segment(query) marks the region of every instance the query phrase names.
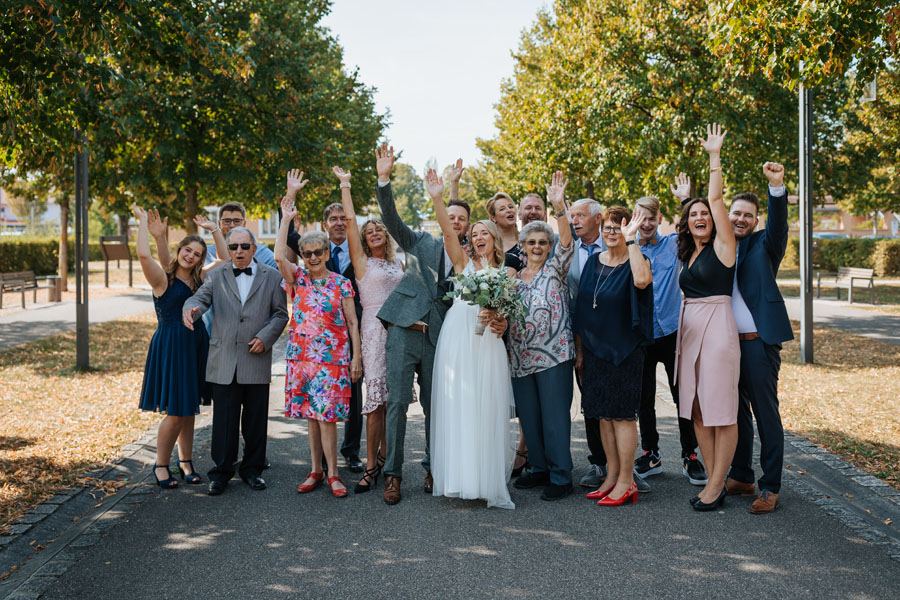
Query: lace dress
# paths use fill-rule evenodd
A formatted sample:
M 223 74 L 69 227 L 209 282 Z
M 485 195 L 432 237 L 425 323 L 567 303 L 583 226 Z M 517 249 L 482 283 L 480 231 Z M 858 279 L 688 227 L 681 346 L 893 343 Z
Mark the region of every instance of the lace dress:
M 388 333 L 382 322 L 377 318 L 377 314 L 388 297 L 402 278 L 404 274 L 401 261 L 395 258 L 392 262 L 370 256 L 367 260 L 364 278 L 356 278 L 363 310 L 360 327 L 361 344 L 366 390 L 366 396 L 362 414 L 369 414 L 385 403 L 387 396 L 385 344 Z

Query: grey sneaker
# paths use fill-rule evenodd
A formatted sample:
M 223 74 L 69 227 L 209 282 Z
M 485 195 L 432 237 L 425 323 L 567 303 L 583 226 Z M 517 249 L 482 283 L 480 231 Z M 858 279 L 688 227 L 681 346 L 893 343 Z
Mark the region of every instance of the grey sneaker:
M 593 464 L 591 464 L 587 474 L 582 477 L 580 481 L 580 486 L 590 488 L 598 488 L 606 477 L 607 473 L 606 467 Z
M 637 486 L 638 493 L 648 493 L 651 491 L 651 487 L 641 475 L 637 473 L 636 468 L 634 471 L 634 480 Z

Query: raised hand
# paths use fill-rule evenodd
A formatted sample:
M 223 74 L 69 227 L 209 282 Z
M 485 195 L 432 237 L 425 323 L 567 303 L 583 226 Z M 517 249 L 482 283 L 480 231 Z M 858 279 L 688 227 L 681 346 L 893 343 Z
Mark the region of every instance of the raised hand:
M 626 240 L 631 239 L 635 239 L 635 236 L 641 226 L 647 219 L 647 213 L 643 210 L 636 210 L 630 222 L 626 219 L 623 219 L 620 226 L 622 235 Z
M 690 196 L 691 188 L 691 184 L 689 176 L 682 172 L 675 177 L 675 184 L 670 185 L 670 190 L 673 195 L 681 201 L 687 200 Z
M 293 169 L 287 172 L 287 195 L 293 198 L 308 182 L 308 179 L 303 179 L 304 172 L 300 171 L 297 169 Z
M 444 184 L 442 178 L 438 176 L 435 169 L 428 169 L 425 178 L 426 189 L 431 197 L 434 199 L 441 199 L 444 187 Z
M 298 213 L 294 200 L 287 196 L 283 196 L 281 203 L 282 217 L 282 221 L 289 221 L 295 218 Z
M 562 213 L 565 209 L 565 189 L 568 184 L 568 179 L 564 177 L 562 171 L 556 171 L 552 176 L 550 185 L 545 186 L 548 202 L 550 202 L 556 213 Z
M 727 130 L 717 123 L 707 124 L 707 135 L 706 139 L 702 141 L 702 146 L 708 154 L 718 154 L 721 150 Z
M 333 166 L 333 173 L 337 176 L 341 183 L 349 182 L 352 174 L 348 171 L 344 171 L 341 167 Z
M 137 218 L 139 222 L 144 222 L 148 220 L 148 216 L 147 212 L 143 209 L 138 207 L 136 203 L 132 203 L 132 210 L 135 217 Z
M 455 164 L 452 166 L 450 176 L 450 183 L 458 183 L 460 180 L 465 169 L 463 166 L 463 162 L 462 158 L 458 158 Z
M 164 238 L 167 233 L 167 217 L 161 219 L 158 210 L 154 209 L 147 212 L 149 233 L 155 238 Z
M 784 168 L 782 164 L 775 162 L 766 162 L 763 166 L 763 173 L 767 178 L 771 187 L 778 188 L 784 185 Z
M 204 229 L 211 232 L 219 227 L 215 222 L 211 221 L 204 215 L 195 215 L 193 218 L 193 222 L 200 228 Z
M 383 143 L 380 148 L 376 148 L 376 169 L 379 181 L 389 181 L 391 171 L 395 160 L 393 147 L 388 147 L 387 143 Z

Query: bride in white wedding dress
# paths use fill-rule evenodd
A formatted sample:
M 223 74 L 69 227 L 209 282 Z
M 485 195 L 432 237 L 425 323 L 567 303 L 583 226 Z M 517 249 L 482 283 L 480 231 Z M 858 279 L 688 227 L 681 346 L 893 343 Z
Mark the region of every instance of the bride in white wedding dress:
M 506 348 L 500 337 L 508 325 L 503 317 L 457 299 L 444 318 L 435 354 L 432 384 L 431 427 L 431 470 L 434 480 L 433 496 L 487 500 L 487 506 L 514 509 L 507 486 L 514 458 L 515 442 L 514 403 Z M 434 170 L 429 170 L 426 176 L 426 186 L 434 202 L 436 215 L 444 236 L 445 249 L 456 273 L 473 272 L 478 269 L 464 252 L 452 227 L 442 199 L 443 183 Z M 502 268 L 504 259 L 501 240 L 495 225 L 489 221 L 480 221 L 472 226 L 471 241 L 478 263 Z M 482 336 L 474 332 L 480 318 L 487 326 Z

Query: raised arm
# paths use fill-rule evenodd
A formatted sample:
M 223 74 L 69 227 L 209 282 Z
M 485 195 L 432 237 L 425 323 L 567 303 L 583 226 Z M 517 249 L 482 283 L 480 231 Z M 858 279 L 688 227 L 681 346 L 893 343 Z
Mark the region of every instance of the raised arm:
M 561 247 L 568 248 L 572 241 L 572 234 L 566 210 L 565 201 L 565 189 L 568 183 L 568 179 L 564 177 L 562 171 L 557 171 L 552 175 L 551 184 L 545 187 L 548 201 L 553 208 L 557 221 L 559 233 L 559 243 Z
M 464 171 L 463 162 L 462 158 L 458 158 L 456 162 L 451 168 L 450 181 L 450 200 L 459 200 L 459 187 L 462 174 Z
M 628 250 L 630 267 L 633 275 L 634 286 L 639 289 L 643 289 L 650 285 L 653 279 L 652 275 L 651 264 L 643 255 L 638 244 L 639 230 L 647 218 L 647 213 L 642 210 L 638 210 L 633 215 L 631 222 L 624 218 L 621 224 L 622 234 L 626 241 Z
M 158 262 L 164 269 L 171 263 L 171 256 L 168 245 L 167 234 L 167 217 L 161 219 L 157 209 L 152 209 L 147 211 L 148 221 L 148 228 L 149 234 L 153 237 L 157 247 Z
M 164 294 L 168 286 L 168 279 L 166 274 L 162 267 L 153 259 L 150 251 L 148 227 L 148 213 L 133 203 L 132 208 L 133 212 L 139 223 L 136 244 L 137 255 L 144 275 L 147 281 L 151 285 L 152 291 L 154 296 L 159 297 Z
M 291 223 L 298 213 L 293 200 L 289 196 L 284 196 L 281 202 L 282 216 L 278 232 L 276 238 L 274 255 L 279 271 L 287 284 L 292 286 L 296 281 L 296 266 L 288 255 L 287 240 L 288 232 Z
M 729 267 L 735 265 L 736 250 L 736 243 L 733 231 L 723 199 L 723 179 L 720 153 L 726 132 L 719 124 L 713 123 L 707 126 L 707 138 L 702 142 L 702 146 L 709 156 L 709 186 L 708 199 L 710 206 L 710 210 L 716 229 L 716 237 L 714 243 L 714 249 L 717 256 L 724 266 Z
M 216 260 L 204 266 L 201 272 L 201 279 L 205 279 L 207 272 L 230 261 L 230 257 L 224 237 L 218 225 L 201 215 L 196 215 L 193 220 L 198 227 L 211 232 L 215 243 L 217 255 Z
M 670 185 L 670 190 L 674 196 L 678 199 L 681 204 L 682 204 L 691 197 L 691 184 L 690 177 L 683 172 L 675 177 L 675 183 Z
M 308 179 L 303 179 L 304 172 L 297 169 L 292 169 L 287 172 L 286 181 L 286 195 L 290 200 L 295 201 L 297 193 L 308 183 Z M 294 264 L 298 263 L 298 256 L 293 249 L 299 241 L 300 235 L 293 226 L 293 221 L 291 221 L 292 225 L 289 230 L 287 238 L 287 247 L 286 254 L 289 261 Z
M 366 273 L 367 258 L 363 249 L 360 233 L 352 200 L 350 179 L 352 173 L 334 165 L 333 171 L 340 181 L 341 195 L 341 201 L 347 221 L 347 235 L 350 258 L 354 269 L 354 273 L 357 280 L 362 279 Z
M 442 231 L 444 246 L 456 272 L 460 274 L 464 270 L 468 260 L 462 248 L 457 235 L 453 229 L 442 196 L 444 186 L 442 178 L 438 177 L 435 169 L 428 169 L 425 178 L 426 188 L 433 202 L 436 218 Z
M 390 183 L 390 176 L 394 162 L 394 150 L 383 143 L 380 148 L 376 148 L 376 168 L 378 176 L 378 182 L 376 186 L 376 197 L 381 211 L 382 219 L 389 233 L 397 242 L 404 251 L 410 251 L 417 241 L 417 235 L 405 224 L 397 211 Z
M 763 167 L 763 171 L 768 180 L 768 212 L 766 225 L 764 243 L 773 265 L 776 272 L 785 253 L 788 237 L 787 191 L 784 185 L 784 166 L 774 162 L 766 162 Z M 778 195 L 774 195 L 773 191 L 783 191 Z

